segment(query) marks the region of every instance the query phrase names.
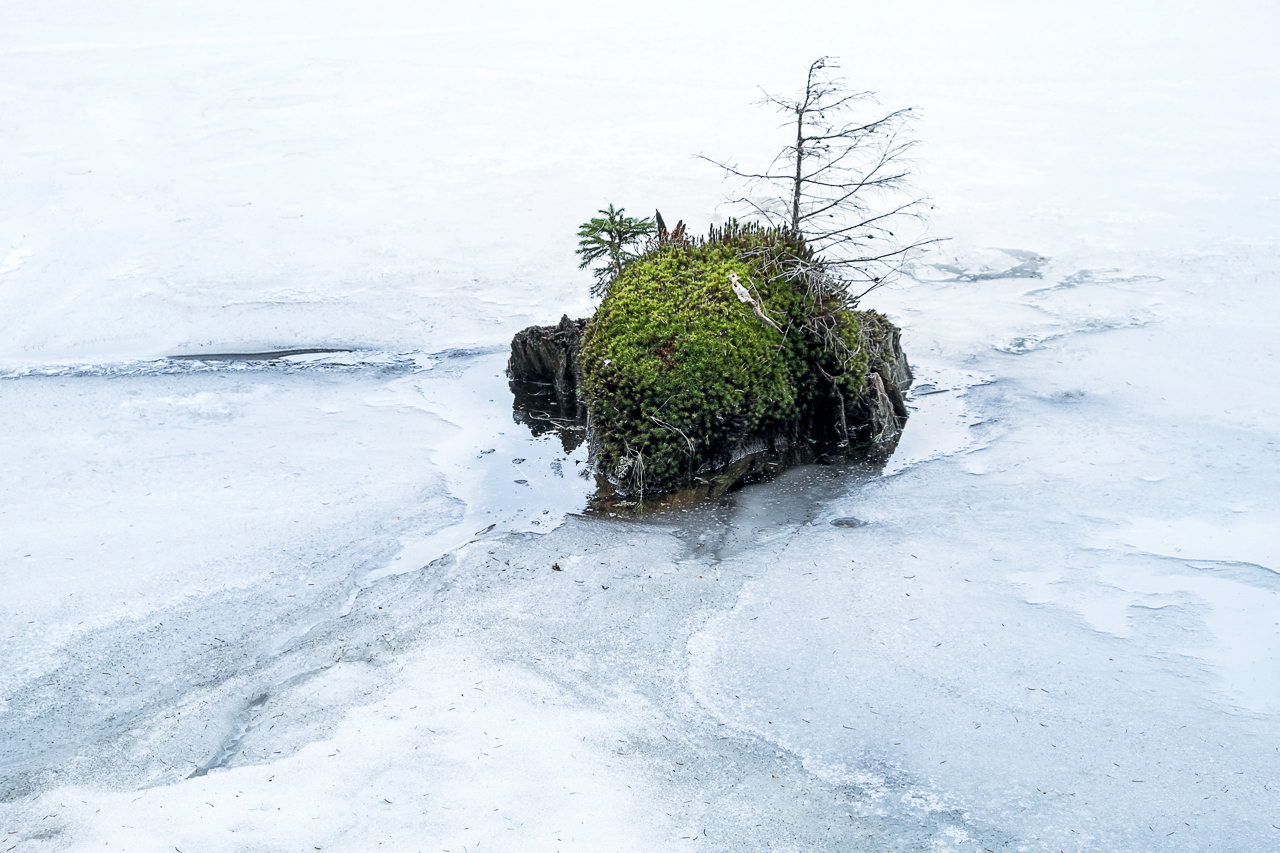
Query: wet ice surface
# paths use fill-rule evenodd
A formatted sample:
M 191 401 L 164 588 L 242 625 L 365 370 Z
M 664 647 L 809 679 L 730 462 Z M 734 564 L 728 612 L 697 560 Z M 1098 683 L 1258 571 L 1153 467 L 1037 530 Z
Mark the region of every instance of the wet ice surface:
M 1 689 L 8 692 L 52 672 L 57 679 L 26 698 L 10 695 L 0 722 L 2 760 L 10 773 L 44 765 L 74 742 L 151 702 L 288 649 L 316 625 L 341 616 L 358 592 L 380 577 L 419 568 L 487 526 L 499 532 L 551 529 L 585 501 L 586 482 L 571 473 L 582 464 L 549 438 L 535 439 L 511 421 L 504 379 L 505 352 L 451 352 L 386 359 L 329 359 L 300 371 L 260 362 L 171 375 L 160 362 L 3 380 L 7 499 L 3 519 L 8 566 L 2 628 L 11 657 Z M 82 703 L 86 714 L 48 717 L 43 701 L 62 707 Z M 133 662 L 107 668 L 100 663 L 138 643 Z
M 287 848 L 299 838 L 342 849 L 439 841 L 440 850 L 517 839 L 523 849 L 644 849 L 697 837 L 712 849 L 762 849 L 781 840 L 797 849 L 1153 849 L 1198 850 L 1229 833 L 1235 850 L 1265 848 L 1274 831 L 1279 587 L 1272 544 L 1276 467 L 1244 464 L 1274 454 L 1274 430 L 1257 428 L 1269 399 L 1231 387 L 1218 365 L 1184 349 L 1203 292 L 1175 296 L 1155 277 L 1126 285 L 1125 309 L 1164 297 L 1164 312 L 1139 327 L 1113 312 L 1111 331 L 1080 329 L 1024 355 L 948 337 L 921 321 L 952 298 L 977 299 L 994 324 L 1041 302 L 1037 289 L 1014 279 L 981 293 L 962 283 L 900 288 L 908 351 L 919 352 L 911 427 L 888 467 L 804 466 L 705 507 L 625 521 L 579 516 L 589 486 L 554 435 L 537 438 L 512 421 L 499 352 L 408 353 L 374 365 L 346 355 L 304 368 L 230 363 L 192 373 L 102 371 L 4 379 L 6 432 L 23 444 L 5 474 L 29 500 L 6 506 L 5 522 L 33 573 L 10 577 L 5 629 L 16 661 L 6 672 L 4 818 L 26 842 L 56 849 Z M 1241 348 L 1258 323 L 1219 283 L 1217 325 Z M 1172 393 L 1212 377 L 1245 406 Z M 52 505 L 76 518 L 74 525 L 37 517 Z M 71 398 L 95 417 L 59 420 Z M 1098 307 L 1064 301 L 1049 319 Z M 1153 359 L 1177 364 L 1169 378 L 1151 376 Z M 164 499 L 147 510 L 152 476 Z
M 1274 14 L 1251 6 L 1249 33 L 1215 28 L 1230 15 L 1171 8 L 1158 32 L 1122 10 L 1046 22 L 935 4 L 906 24 L 899 8 L 831 13 L 829 30 L 869 58 L 850 72 L 894 103 L 925 102 L 923 182 L 938 202 L 938 232 L 957 238 L 917 262 L 916 279 L 867 299 L 900 324 L 915 374 L 910 425 L 885 467 L 801 467 L 708 506 L 624 520 L 588 515 L 582 453 L 515 422 L 502 368 L 512 331 L 589 310 L 567 236 L 598 205 L 659 203 L 693 223 L 710 219 L 722 186 L 687 157 L 726 134 L 771 154 L 773 125 L 750 108 L 757 82 L 781 90 L 823 47 L 782 21 L 765 31 L 681 7 L 681 29 L 653 10 L 554 27 L 514 7 L 484 24 L 373 3 L 358 22 L 337 9 L 144 4 L 146 21 L 11 3 L 1 50 L 6 205 L 0 217 L 0 639 L 0 850 L 655 850 L 695 844 L 714 850 L 1202 851 L 1275 849 L 1280 716 L 1277 398 L 1274 128 L 1264 126 Z

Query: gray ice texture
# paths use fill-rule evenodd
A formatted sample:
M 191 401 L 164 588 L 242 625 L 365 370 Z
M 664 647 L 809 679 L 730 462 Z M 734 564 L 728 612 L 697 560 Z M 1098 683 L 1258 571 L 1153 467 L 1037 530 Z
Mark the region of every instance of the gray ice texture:
M 1043 7 L 911 2 L 878 7 L 744 6 L 734 15 L 683 5 L 438 8 L 430 3 L 11 2 L 0 40 L 0 851 L 921 851 L 1266 851 L 1280 848 L 1280 354 L 1276 350 L 1278 204 L 1276 10 L 1252 3 Z M 627 519 L 587 514 L 586 452 L 515 422 L 503 369 L 509 336 L 522 327 L 592 310 L 572 252 L 575 227 L 610 201 L 640 215 L 656 205 L 699 228 L 724 220 L 721 176 L 690 154 L 766 161 L 780 143 L 773 116 L 752 105 L 759 90 L 792 91 L 808 62 L 825 52 L 888 106 L 921 105 L 917 167 L 941 243 L 865 302 L 898 322 L 916 377 L 904 440 L 883 471 L 839 464 L 801 467 L 703 506 Z

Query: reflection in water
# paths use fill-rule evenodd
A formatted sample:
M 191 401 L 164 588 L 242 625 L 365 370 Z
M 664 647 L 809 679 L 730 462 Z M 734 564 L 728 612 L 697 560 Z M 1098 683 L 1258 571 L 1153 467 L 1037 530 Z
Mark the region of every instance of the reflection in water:
M 510 385 L 513 395 L 513 419 L 528 428 L 535 438 L 552 432 L 559 437 L 566 454 L 570 454 L 582 444 L 587 435 L 587 421 L 585 407 L 575 400 L 566 400 L 551 384 L 522 381 L 510 381 Z

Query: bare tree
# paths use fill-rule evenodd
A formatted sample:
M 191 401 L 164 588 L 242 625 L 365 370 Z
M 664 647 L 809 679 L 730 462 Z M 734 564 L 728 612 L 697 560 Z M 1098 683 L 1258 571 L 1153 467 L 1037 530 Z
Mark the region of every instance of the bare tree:
M 921 219 L 927 201 L 909 195 L 911 170 L 907 155 L 916 143 L 909 134 L 913 108 L 902 109 L 867 120 L 858 115 L 877 103 L 872 92 L 850 91 L 843 80 L 830 74 L 839 67 L 829 56 L 811 63 L 803 93 L 795 99 L 766 94 L 763 101 L 788 117 L 782 128 L 794 129 L 794 136 L 763 172 L 751 172 L 702 156 L 728 174 L 746 182 L 746 194 L 732 201 L 772 225 L 802 235 L 820 260 L 812 264 L 800 264 L 789 273 L 804 278 L 810 288 L 854 307 L 860 298 L 898 274 L 905 258 L 934 239 L 902 239 L 895 232 L 912 219 Z

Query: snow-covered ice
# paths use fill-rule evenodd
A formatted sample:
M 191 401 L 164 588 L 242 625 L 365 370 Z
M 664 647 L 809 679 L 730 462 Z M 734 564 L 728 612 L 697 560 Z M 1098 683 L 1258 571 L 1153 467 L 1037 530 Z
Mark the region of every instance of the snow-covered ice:
M 0 714 L 0 850 L 652 850 L 690 844 L 716 850 L 1263 851 L 1280 846 L 1280 367 L 1274 332 L 1280 281 L 1276 8 L 1256 2 L 1018 6 L 989 2 L 765 6 L 431 4 L 7 1 L 0 30 Z M 942 244 L 866 302 L 899 322 L 916 376 L 910 425 L 888 464 L 801 467 L 714 504 L 627 520 L 589 514 L 584 450 L 516 422 L 502 369 L 512 332 L 591 309 L 573 253 L 575 227 L 607 202 L 703 226 L 723 219 L 720 175 L 693 154 L 761 161 L 780 144 L 755 86 L 787 92 L 811 60 L 827 52 L 890 106 L 921 105 L 919 169 Z

